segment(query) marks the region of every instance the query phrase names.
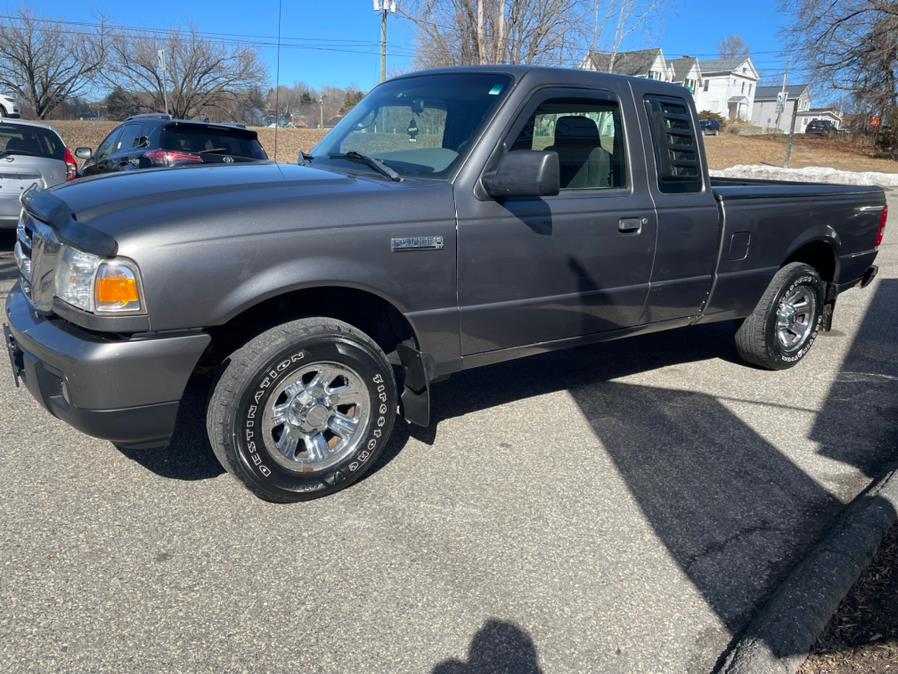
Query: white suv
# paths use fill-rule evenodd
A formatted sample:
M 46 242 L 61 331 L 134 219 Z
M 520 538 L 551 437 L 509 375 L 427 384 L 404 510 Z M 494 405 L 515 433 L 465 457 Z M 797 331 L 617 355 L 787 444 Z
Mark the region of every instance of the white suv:
M 20 112 L 15 100 L 14 95 L 0 93 L 0 116 L 5 117 L 20 117 Z

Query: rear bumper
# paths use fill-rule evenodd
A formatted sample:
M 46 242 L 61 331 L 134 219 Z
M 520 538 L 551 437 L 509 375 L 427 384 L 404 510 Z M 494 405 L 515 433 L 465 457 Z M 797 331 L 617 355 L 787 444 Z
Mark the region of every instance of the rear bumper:
M 58 319 L 50 320 L 34 313 L 17 286 L 8 296 L 6 313 L 10 328 L 8 348 L 16 372 L 35 399 L 52 414 L 84 433 L 130 447 L 162 446 L 168 442 L 173 432 L 181 396 L 191 373 L 210 340 L 205 333 L 137 339 L 112 339 L 75 328 Z
M 878 266 L 871 264 L 862 273 L 860 277 L 838 285 L 838 293 L 841 293 L 853 288 L 865 288 L 873 281 L 878 273 Z

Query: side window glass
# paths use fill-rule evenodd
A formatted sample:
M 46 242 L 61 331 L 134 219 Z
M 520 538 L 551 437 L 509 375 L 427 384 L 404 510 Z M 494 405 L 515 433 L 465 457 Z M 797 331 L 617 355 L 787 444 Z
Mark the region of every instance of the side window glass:
M 620 109 L 616 102 L 601 100 L 561 98 L 544 101 L 529 119 L 510 149 L 549 150 L 559 155 L 561 189 L 607 189 L 624 187 L 626 183 L 626 165 Z
M 136 147 L 138 142 L 143 135 L 144 124 L 125 124 L 121 137 L 116 144 L 114 151 L 127 151 Z
M 118 139 L 122 132 L 122 127 L 118 127 L 111 132 L 101 143 L 97 150 L 95 156 L 98 160 L 104 158 L 111 153 Z
M 661 192 L 672 193 L 699 192 L 703 190 L 703 178 L 700 166 L 698 145 L 688 105 L 681 99 L 656 96 L 646 96 L 645 105 L 651 129 L 658 176 L 658 184 Z

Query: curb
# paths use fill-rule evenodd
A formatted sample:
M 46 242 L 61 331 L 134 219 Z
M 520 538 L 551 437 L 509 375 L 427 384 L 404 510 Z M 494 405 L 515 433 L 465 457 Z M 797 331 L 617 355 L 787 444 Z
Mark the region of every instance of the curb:
M 881 477 L 855 498 L 844 510 L 824 537 L 792 571 L 724 654 L 721 665 L 714 670 L 720 674 L 753 674 L 758 673 L 793 674 L 804 662 L 812 645 L 825 628 L 841 601 L 861 574 L 869 565 L 885 534 L 898 519 L 898 464 L 892 463 Z

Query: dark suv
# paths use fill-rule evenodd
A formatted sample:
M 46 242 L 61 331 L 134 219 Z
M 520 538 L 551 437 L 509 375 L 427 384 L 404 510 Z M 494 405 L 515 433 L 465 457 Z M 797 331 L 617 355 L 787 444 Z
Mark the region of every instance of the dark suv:
M 75 156 L 86 161 L 78 172 L 81 177 L 119 171 L 159 167 L 227 163 L 264 161 L 268 158 L 258 139 L 256 132 L 234 125 L 174 119 L 168 114 L 147 114 L 130 117 L 112 131 L 102 142 L 94 154 L 90 148 L 78 147 Z

